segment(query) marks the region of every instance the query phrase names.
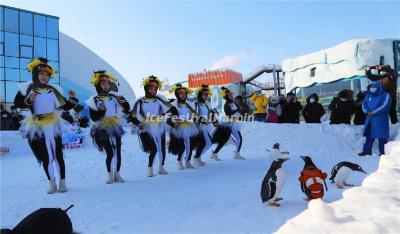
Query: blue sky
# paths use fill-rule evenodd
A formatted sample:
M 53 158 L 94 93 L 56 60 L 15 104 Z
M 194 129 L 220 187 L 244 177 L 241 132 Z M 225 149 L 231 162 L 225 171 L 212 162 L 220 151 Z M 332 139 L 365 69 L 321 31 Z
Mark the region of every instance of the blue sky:
M 276 2 L 272 1 L 264 2 L 146 2 L 122 1 L 2 1 L 3 4 L 60 17 L 60 30 L 79 41 L 103 58 L 121 73 L 129 82 L 137 95 L 143 95 L 139 84 L 143 77 L 153 74 L 173 82 L 186 80 L 189 73 L 220 67 L 228 67 L 244 74 L 249 73 L 260 65 L 272 63 L 280 64 L 284 59 L 298 56 L 330 47 L 347 40 L 361 38 L 383 38 L 400 36 L 400 1 L 384 2 L 357 1 L 353 2 L 336 1 L 332 2 L 307 2 L 292 1 Z

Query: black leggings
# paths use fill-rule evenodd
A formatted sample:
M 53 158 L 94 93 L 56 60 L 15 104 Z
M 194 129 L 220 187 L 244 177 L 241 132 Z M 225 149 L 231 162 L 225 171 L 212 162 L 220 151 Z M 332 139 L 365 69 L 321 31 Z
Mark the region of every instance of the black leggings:
M 111 172 L 111 165 L 115 150 L 117 150 L 117 166 L 116 170 L 119 171 L 120 171 L 121 163 L 121 137 L 116 137 L 116 146 L 114 146 L 109 138 L 107 138 L 100 140 L 100 142 L 104 148 L 107 154 L 106 161 L 107 172 Z
M 147 151 L 148 151 L 149 155 L 148 167 L 152 167 L 153 165 L 154 160 L 157 153 L 157 147 L 156 143 L 152 137 L 149 134 L 145 133 L 141 133 L 140 136 L 142 143 L 145 142 Z M 165 133 L 161 135 L 161 150 L 162 154 L 161 156 L 162 158 L 161 165 L 164 165 L 166 157 L 165 140 Z
M 37 159 L 42 165 L 46 175 L 49 181 L 51 179 L 49 171 L 49 163 L 53 163 L 49 161 L 49 156 L 48 151 L 46 145 L 46 140 L 43 136 L 42 138 L 38 138 L 33 140 L 28 140 L 28 142 L 32 151 Z M 60 170 L 60 175 L 61 179 L 65 179 L 65 163 L 63 158 L 62 145 L 62 138 L 60 137 L 56 137 L 55 140 L 55 149 L 56 159 L 58 163 Z

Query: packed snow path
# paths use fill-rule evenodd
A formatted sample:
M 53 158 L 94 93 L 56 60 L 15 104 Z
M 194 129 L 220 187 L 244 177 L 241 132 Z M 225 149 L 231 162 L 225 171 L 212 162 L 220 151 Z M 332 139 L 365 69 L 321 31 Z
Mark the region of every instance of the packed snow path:
M 9 145 L 11 152 L 1 157 L 1 228 L 12 228 L 24 217 L 40 207 L 58 207 L 65 208 L 72 204 L 76 205 L 68 212 L 75 230 L 82 233 L 270 233 L 279 229 L 287 220 L 296 216 L 307 208 L 307 202 L 303 201 L 304 194 L 301 193 L 298 177 L 304 165 L 299 155 L 310 155 L 318 167 L 328 173 L 335 164 L 345 160 L 359 164 L 369 173 L 376 171 L 379 159 L 377 156 L 363 157 L 356 156 L 362 146 L 361 127 L 351 126 L 330 126 L 325 124 L 297 125 L 253 123 L 243 126 L 242 134 L 244 140 L 241 154 L 247 159 L 243 161 L 233 159 L 233 145 L 228 145 L 220 152 L 221 162 L 211 161 L 209 151 L 204 158 L 207 163 L 205 167 L 180 171 L 176 170 L 176 157 L 167 155 L 166 168 L 169 174 L 165 176 L 157 175 L 152 178 L 146 178 L 147 158 L 139 148 L 137 136 L 128 133 L 123 137 L 121 174 L 126 183 L 106 185 L 105 155 L 100 155 L 92 145 L 90 139 L 86 139 L 86 145 L 83 149 L 65 150 L 68 193 L 45 194 L 48 184 L 42 168 L 38 166 L 25 140 L 20 139 L 16 132 L 2 133 L 2 146 Z M 269 166 L 268 150 L 275 142 L 280 142 L 282 151 L 289 151 L 291 159 L 284 165 L 287 175 L 280 208 L 269 207 L 262 204 L 259 193 L 262 180 Z M 327 181 L 329 189 L 324 199 L 328 203 L 341 199 L 343 191 L 336 188 Z M 350 176 L 349 183 L 359 185 L 366 176 L 360 173 L 355 173 Z

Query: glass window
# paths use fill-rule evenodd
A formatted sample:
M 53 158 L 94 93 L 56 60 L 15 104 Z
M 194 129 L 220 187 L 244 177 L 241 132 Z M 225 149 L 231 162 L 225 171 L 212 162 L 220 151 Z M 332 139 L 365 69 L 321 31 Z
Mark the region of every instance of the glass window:
M 13 9 L 5 8 L 4 11 L 4 29 L 5 31 L 18 33 L 19 32 L 18 27 L 19 22 L 18 17 L 18 11 Z
M 23 12 L 21 10 L 20 15 L 20 33 L 24 34 L 33 35 L 33 16 L 31 13 Z
M 4 65 L 4 56 L 0 56 L 0 67 L 4 67 L 5 63 Z
M 3 7 L 0 7 L 0 30 L 4 30 L 3 27 Z
M 0 82 L 0 102 L 6 101 L 5 100 L 5 82 L 1 81 L 3 82 Z
M 19 41 L 18 34 L 12 33 L 7 33 L 6 31 L 5 36 L 5 55 L 8 56 L 19 57 Z
M 30 72 L 29 71 L 25 69 L 21 69 L 20 72 L 20 81 L 30 81 L 32 80 L 32 76 Z
M 33 46 L 33 37 L 31 36 L 24 35 L 20 35 L 20 45 Z
M 0 55 L 4 55 L 4 51 L 3 53 L 4 49 L 4 43 L 0 42 Z
M 4 32 L 0 31 L 0 42 L 4 42 Z
M 58 58 L 58 40 L 47 39 L 47 59 L 49 60 L 56 61 L 60 60 Z
M 32 60 L 31 59 L 21 58 L 20 59 L 20 69 L 27 69 L 28 65 Z
M 47 17 L 47 38 L 58 39 L 59 27 L 58 23 L 58 19 L 57 18 Z
M 18 58 L 12 57 L 5 57 L 5 67 L 12 68 L 16 68 L 18 69 L 19 67 L 19 63 Z
M 34 56 L 35 58 L 42 57 L 46 58 L 46 38 L 34 37 Z
M 6 82 L 6 102 L 13 102 L 16 95 L 18 91 L 18 86 L 19 82 Z
M 22 58 L 32 58 L 33 54 L 33 50 L 31 46 L 20 46 L 20 53 Z
M 0 68 L 0 80 L 4 80 L 4 68 Z M 4 83 L 2 82 L 0 82 L 0 83 Z
M 5 80 L 19 81 L 19 69 L 7 68 L 5 68 Z
M 35 36 L 46 37 L 46 17 L 41 15 L 34 15 L 34 34 Z

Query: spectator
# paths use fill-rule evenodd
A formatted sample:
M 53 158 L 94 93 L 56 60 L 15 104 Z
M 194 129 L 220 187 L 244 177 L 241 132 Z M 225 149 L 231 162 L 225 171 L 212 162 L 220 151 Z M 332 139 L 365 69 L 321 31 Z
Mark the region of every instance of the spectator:
M 378 138 L 379 144 L 379 149 L 380 155 L 384 154 L 384 146 L 387 142 L 389 137 L 389 118 L 388 114 L 391 103 L 391 99 L 390 94 L 384 91 L 381 83 L 377 82 L 373 82 L 369 87 L 362 107 L 363 111 L 367 114 L 364 127 L 364 135 L 366 139 L 363 149 L 359 156 L 371 155 L 374 141 Z
M 235 97 L 235 102 L 236 104 L 239 108 L 239 112 L 241 116 L 245 117 L 249 112 L 249 106 L 243 101 L 243 97 L 239 95 Z
M 265 122 L 267 113 L 266 112 L 266 107 L 268 103 L 268 99 L 262 94 L 261 90 L 257 90 L 257 91 L 253 93 L 250 97 L 250 100 L 253 102 L 256 109 L 253 113 L 256 121 Z
M 331 110 L 330 123 L 331 124 L 350 124 L 350 120 L 355 111 L 355 102 L 352 97 L 352 91 L 351 91 L 344 89 L 338 93 L 337 97 L 334 97 L 329 106 L 329 110 Z
M 279 118 L 282 114 L 282 110 L 280 102 L 279 97 L 275 95 L 274 95 L 269 98 L 269 103 L 267 107 L 267 122 L 270 123 L 279 123 Z
M 364 91 L 360 91 L 357 95 L 356 102 L 356 107 L 355 111 L 354 124 L 357 125 L 364 125 L 366 116 L 367 115 L 363 112 L 362 107 L 365 97 L 365 93 Z
M 0 113 L 1 117 L 0 130 L 12 130 L 14 124 L 11 115 L 5 108 L 3 104 L 0 104 Z
M 302 109 L 301 103 L 297 101 L 297 97 L 296 96 L 293 92 L 289 92 L 287 95 L 286 101 L 283 106 L 282 109 L 282 123 L 296 123 L 298 124 L 300 119 L 300 115 L 299 111 L 303 110 Z
M 306 99 L 307 103 L 302 113 L 306 123 L 321 123 L 320 119 L 325 113 L 325 111 L 322 105 L 318 102 L 319 100 L 319 98 L 317 94 L 315 93 L 313 93 Z

